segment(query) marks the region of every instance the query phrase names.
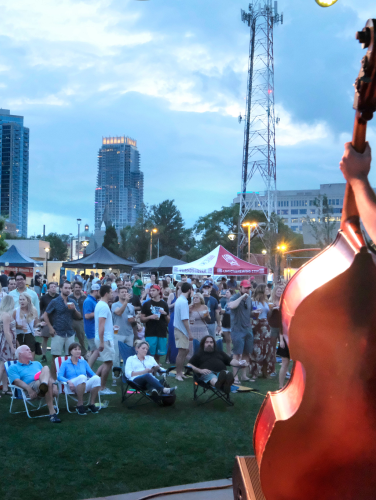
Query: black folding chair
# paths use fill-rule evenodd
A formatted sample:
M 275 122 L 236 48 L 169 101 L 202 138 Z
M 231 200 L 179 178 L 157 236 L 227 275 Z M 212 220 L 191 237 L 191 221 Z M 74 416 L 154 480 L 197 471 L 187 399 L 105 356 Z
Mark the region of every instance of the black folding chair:
M 200 375 L 196 374 L 192 369 L 188 367 L 188 371 L 193 372 L 193 397 L 194 401 L 200 400 L 198 404 L 199 406 L 219 399 L 223 401 L 230 406 L 234 406 L 234 402 L 231 400 L 230 395 L 223 392 L 222 390 L 218 389 L 210 384 L 200 380 Z M 198 351 L 199 347 L 199 341 L 195 339 L 193 341 L 194 354 Z M 216 342 L 218 350 L 223 350 L 222 338 Z M 211 395 L 205 399 L 203 397 L 207 393 Z
M 143 389 L 140 385 L 126 377 L 125 372 L 125 367 L 128 357 L 135 355 L 136 353 L 135 349 L 122 342 L 118 341 L 120 357 L 123 359 L 123 364 L 121 381 L 122 403 L 125 402 L 128 409 L 147 404 L 152 403 L 158 404 L 160 406 L 164 406 L 163 399 L 164 395 L 153 395 L 150 391 Z M 171 370 L 175 369 L 175 367 L 170 367 L 169 369 L 163 372 L 161 383 L 167 387 L 166 377 Z M 132 401 L 135 401 L 135 404 L 129 406 L 128 402 L 133 397 Z M 165 396 L 169 398 L 169 395 Z

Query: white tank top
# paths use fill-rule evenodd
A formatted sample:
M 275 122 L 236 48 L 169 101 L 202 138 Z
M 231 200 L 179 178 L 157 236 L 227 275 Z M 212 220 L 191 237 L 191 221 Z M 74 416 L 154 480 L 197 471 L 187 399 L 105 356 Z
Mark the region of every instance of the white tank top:
M 35 336 L 34 328 L 33 323 L 34 325 L 34 319 L 29 322 L 27 321 L 25 317 L 21 318 L 20 308 L 16 308 L 16 324 L 20 324 L 19 325 L 26 323 L 28 327 L 28 331 L 26 333 L 24 330 L 16 328 L 16 333 L 19 334 L 26 334 L 31 333 Z

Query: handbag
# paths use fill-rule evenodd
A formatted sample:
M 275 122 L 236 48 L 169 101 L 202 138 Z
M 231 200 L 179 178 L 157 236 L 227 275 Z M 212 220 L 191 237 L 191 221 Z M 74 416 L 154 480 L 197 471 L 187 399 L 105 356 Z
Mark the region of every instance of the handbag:
M 35 355 L 42 355 L 42 348 L 40 343 L 39 342 L 35 342 Z

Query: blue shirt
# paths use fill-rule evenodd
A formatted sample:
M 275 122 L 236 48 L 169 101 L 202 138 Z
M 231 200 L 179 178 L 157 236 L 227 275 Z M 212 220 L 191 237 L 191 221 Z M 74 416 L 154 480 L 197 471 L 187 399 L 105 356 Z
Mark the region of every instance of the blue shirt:
M 60 295 L 51 301 L 47 306 L 46 311 L 49 316 L 50 321 L 52 325 L 58 336 L 65 337 L 70 337 L 76 334 L 72 327 L 72 318 L 74 311 L 73 309 L 69 309 L 65 303 L 61 295 Z M 77 312 L 78 308 L 77 302 L 73 299 L 69 299 L 69 302 L 74 302 Z
M 207 323 L 210 324 L 214 324 L 216 320 L 216 309 L 217 311 L 219 305 L 217 300 L 214 297 L 210 296 L 204 296 L 205 305 L 208 307 L 210 315 L 211 320 Z
M 90 319 L 85 319 L 85 314 L 95 313 L 94 312 L 97 302 L 97 300 L 93 296 L 89 294 L 86 299 L 83 303 L 83 310 L 84 328 L 87 339 L 95 339 L 95 321 L 94 317 Z
M 43 367 L 41 363 L 37 361 L 30 361 L 29 364 L 24 364 L 17 361 L 17 363 L 11 365 L 8 370 L 8 377 L 11 384 L 13 384 L 14 380 L 19 379 L 27 384 L 34 382 L 34 377 L 37 373 L 41 371 Z
M 67 382 L 72 379 L 77 377 L 80 375 L 84 375 L 90 378 L 95 375 L 95 374 L 88 364 L 85 359 L 78 359 L 77 365 L 73 364 L 71 358 L 70 358 L 63 362 L 59 370 L 57 379 L 62 382 Z

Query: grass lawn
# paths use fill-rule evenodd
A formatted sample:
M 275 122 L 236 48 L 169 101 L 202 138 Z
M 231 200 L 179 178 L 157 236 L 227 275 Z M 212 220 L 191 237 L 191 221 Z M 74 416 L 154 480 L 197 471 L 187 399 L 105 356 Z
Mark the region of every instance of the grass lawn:
M 4 395 L 0 400 L 1 439 L 0 444 L 1 467 L 0 484 L 0 496 L 1 500 L 83 499 L 224 478 L 231 476 L 235 455 L 252 455 L 252 429 L 264 396 L 253 393 L 235 394 L 231 396 L 236 406 L 229 407 L 219 400 L 199 407 L 193 401 L 192 378 L 182 383 L 178 382 L 177 399 L 174 406 L 161 408 L 152 403 L 129 411 L 121 401 L 121 389 L 118 385 L 117 395 L 101 397 L 109 402 L 109 406 L 96 414 L 82 416 L 67 413 L 63 396 L 59 399 L 61 424 L 52 424 L 45 418 L 30 420 L 25 414 L 9 415 L 10 398 Z M 262 393 L 279 388 L 277 379 L 266 380 L 260 379 L 254 386 Z M 173 386 L 175 379 L 169 378 Z

